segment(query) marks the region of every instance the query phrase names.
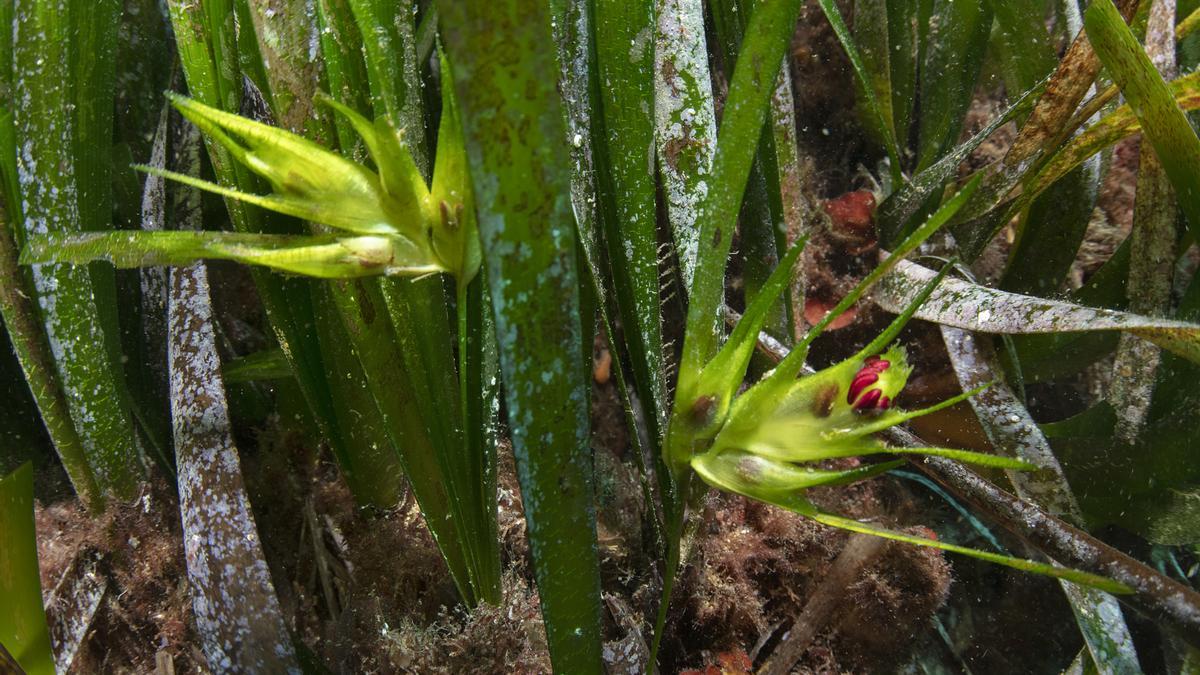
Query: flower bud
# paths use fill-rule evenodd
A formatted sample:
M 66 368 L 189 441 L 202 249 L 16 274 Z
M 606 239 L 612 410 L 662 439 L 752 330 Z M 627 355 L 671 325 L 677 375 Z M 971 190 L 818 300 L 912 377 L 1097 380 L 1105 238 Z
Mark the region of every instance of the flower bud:
M 902 349 L 894 347 L 884 354 L 867 357 L 860 368 L 851 380 L 847 390 L 846 402 L 856 411 L 885 410 L 891 406 L 894 399 L 903 388 L 911 371 Z

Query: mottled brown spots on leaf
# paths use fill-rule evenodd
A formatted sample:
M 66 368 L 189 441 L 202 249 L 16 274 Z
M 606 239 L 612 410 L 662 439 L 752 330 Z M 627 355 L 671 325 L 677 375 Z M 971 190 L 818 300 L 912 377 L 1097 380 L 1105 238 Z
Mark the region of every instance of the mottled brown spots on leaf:
M 824 418 L 829 416 L 832 412 L 834 403 L 839 392 L 838 384 L 830 383 L 819 391 L 815 397 L 812 404 L 812 413 L 818 417 Z
M 702 427 L 711 422 L 716 402 L 716 398 L 711 395 L 703 395 L 694 402 L 689 410 L 688 415 L 689 419 L 695 427 Z

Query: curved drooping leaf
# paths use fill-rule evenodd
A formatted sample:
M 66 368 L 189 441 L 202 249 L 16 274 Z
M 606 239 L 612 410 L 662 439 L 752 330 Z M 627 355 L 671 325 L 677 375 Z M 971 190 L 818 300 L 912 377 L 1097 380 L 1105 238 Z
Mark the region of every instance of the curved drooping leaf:
M 0 199 L 0 315 L 37 406 L 43 423 L 78 496 L 89 511 L 98 512 L 104 508 L 104 496 L 97 484 L 83 441 L 71 418 L 69 403 L 55 376 L 52 355 L 38 318 L 36 306 L 25 290 L 25 278 L 18 265 L 18 254 L 4 203 Z
M 1113 310 L 1080 306 L 1065 302 L 1005 292 L 957 279 L 947 279 L 917 311 L 917 318 L 976 332 L 1012 335 L 1027 335 L 1069 332 L 1122 331 L 1137 335 L 1189 360 L 1200 363 L 1200 325 L 1167 319 L 1158 319 Z M 873 297 L 876 303 L 889 311 L 898 312 L 903 310 L 937 272 L 914 263 L 902 261 L 877 286 Z

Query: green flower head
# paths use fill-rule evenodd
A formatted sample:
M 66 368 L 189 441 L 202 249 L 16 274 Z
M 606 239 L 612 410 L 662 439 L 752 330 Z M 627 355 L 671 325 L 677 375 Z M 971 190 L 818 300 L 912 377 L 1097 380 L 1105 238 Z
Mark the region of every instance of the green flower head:
M 374 275 L 418 276 L 448 272 L 465 288 L 479 271 L 481 257 L 461 125 L 451 87 L 445 87 L 432 185 L 427 185 L 410 154 L 401 132 L 384 118 L 371 122 L 350 108 L 321 94 L 317 99 L 345 118 L 362 138 L 374 167 L 352 161 L 296 134 L 211 107 L 178 94 L 166 93 L 172 104 L 234 160 L 269 183 L 271 194 L 254 194 L 157 167 L 139 165 L 135 168 L 232 199 L 324 226 L 311 236 L 216 232 L 109 232 L 46 236 L 29 240 L 21 261 L 28 264 L 52 261 L 82 263 L 105 258 L 120 267 L 186 264 L 200 258 L 217 258 L 264 266 L 283 272 L 323 278 L 344 278 Z

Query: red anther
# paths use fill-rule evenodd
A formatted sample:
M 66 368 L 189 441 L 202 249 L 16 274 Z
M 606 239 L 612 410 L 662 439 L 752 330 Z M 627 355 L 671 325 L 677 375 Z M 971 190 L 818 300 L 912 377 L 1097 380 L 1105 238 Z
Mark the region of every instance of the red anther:
M 891 400 L 886 396 L 882 396 L 879 401 L 876 407 L 880 410 L 887 410 L 890 406 Z
M 847 397 L 847 403 L 853 404 L 859 397 L 865 388 L 877 382 L 879 378 L 878 374 L 868 369 L 864 369 L 857 374 L 852 381 L 849 387 Z
M 868 410 L 875 409 L 880 401 L 882 393 L 879 389 L 870 389 L 863 396 L 854 403 L 853 408 L 857 410 Z
M 885 360 L 878 356 L 870 356 L 865 359 L 864 362 L 863 370 L 869 370 L 873 372 L 880 373 L 888 369 L 891 365 L 890 361 Z

